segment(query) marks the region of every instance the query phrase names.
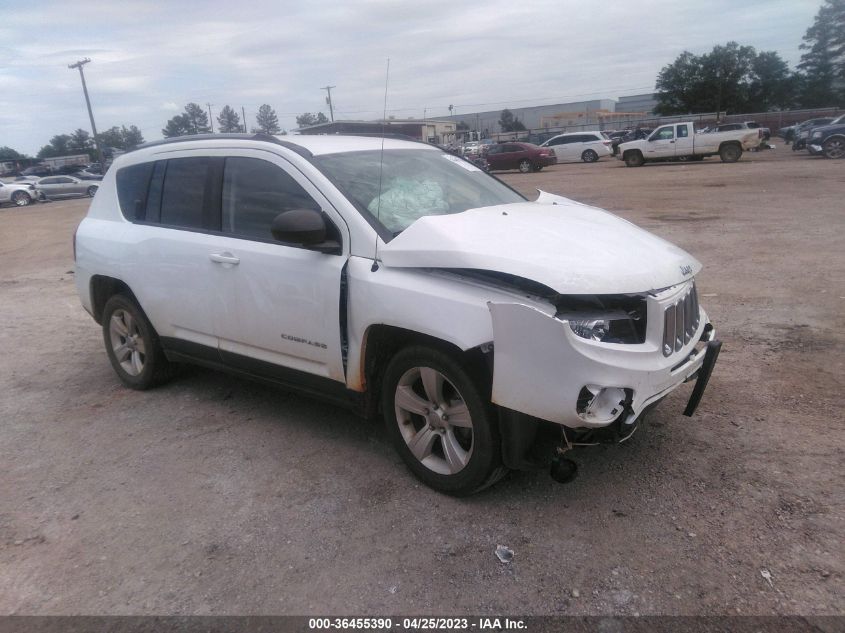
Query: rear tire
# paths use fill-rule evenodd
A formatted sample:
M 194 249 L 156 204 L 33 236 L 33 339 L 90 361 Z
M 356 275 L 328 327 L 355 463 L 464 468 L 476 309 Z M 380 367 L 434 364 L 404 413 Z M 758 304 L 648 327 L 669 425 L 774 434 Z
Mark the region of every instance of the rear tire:
M 719 153 L 722 162 L 729 163 L 734 163 L 738 161 L 742 154 L 742 150 L 738 145 L 731 143 L 721 147 Z
M 493 407 L 488 396 L 464 365 L 452 355 L 438 349 L 421 346 L 412 346 L 399 351 L 390 361 L 385 371 L 382 388 L 382 405 L 387 431 L 398 453 L 414 475 L 429 487 L 449 495 L 464 496 L 481 490 L 499 480 L 507 471 L 501 460 L 501 445 Z
M 581 156 L 581 160 L 586 163 L 590 163 L 595 162 L 599 159 L 598 154 L 594 150 L 588 149 L 583 152 Z
M 530 161 L 524 158 L 519 164 L 518 168 L 521 173 L 529 173 L 533 171 L 533 167 Z
M 643 165 L 645 161 L 642 154 L 638 151 L 632 151 L 625 154 L 624 161 L 627 167 L 639 167 Z
M 163 351 L 157 334 L 137 302 L 130 296 L 118 293 L 109 298 L 104 307 L 102 318 L 103 336 L 107 354 L 114 370 L 123 384 L 133 389 L 144 390 L 162 384 L 174 376 L 175 366 L 168 361 Z
M 93 198 L 98 190 L 98 186 L 94 185 L 90 186 L 89 186 L 86 192 L 88 196 Z

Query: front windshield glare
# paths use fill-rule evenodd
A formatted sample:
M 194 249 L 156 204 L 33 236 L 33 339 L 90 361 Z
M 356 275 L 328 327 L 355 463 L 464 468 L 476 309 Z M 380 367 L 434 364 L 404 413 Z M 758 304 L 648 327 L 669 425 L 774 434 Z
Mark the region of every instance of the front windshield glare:
M 385 150 L 383 157 L 380 151 L 351 152 L 319 156 L 314 159 L 319 168 L 336 184 L 361 212 L 372 217 L 377 223 L 391 234 L 396 235 L 422 216 L 452 214 L 473 208 L 522 202 L 524 198 L 467 161 L 439 151 L 424 149 Z M 379 188 L 380 164 L 382 167 L 381 192 Z

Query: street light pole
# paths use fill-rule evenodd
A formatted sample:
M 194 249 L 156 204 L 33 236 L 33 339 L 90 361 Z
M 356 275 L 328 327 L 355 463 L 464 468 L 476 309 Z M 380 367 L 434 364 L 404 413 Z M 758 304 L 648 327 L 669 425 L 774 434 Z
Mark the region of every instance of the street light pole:
M 101 171 L 105 174 L 105 162 L 101 144 L 96 128 L 89 96 L 83 70 L 84 65 L 91 62 L 90 58 L 85 58 L 67 67 L 71 69 L 78 69 L 80 75 L 88 112 L 95 144 L 99 158 Z
M 331 122 L 334 122 L 333 113 L 333 106 L 331 96 L 331 89 L 337 86 L 327 86 L 322 88 L 327 91 L 327 97 L 326 101 L 330 109 L 330 116 Z

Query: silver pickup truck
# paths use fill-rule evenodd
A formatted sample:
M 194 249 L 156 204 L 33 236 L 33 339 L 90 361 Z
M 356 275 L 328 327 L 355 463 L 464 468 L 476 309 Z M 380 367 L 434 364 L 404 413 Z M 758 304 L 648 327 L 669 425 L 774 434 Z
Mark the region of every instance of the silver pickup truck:
M 730 163 L 738 161 L 743 152 L 758 147 L 763 140 L 763 129 L 745 129 L 699 134 L 695 133 L 693 122 L 667 124 L 659 127 L 647 138 L 620 144 L 617 156 L 629 167 L 641 167 L 645 162 L 665 160 L 701 160 L 708 156 L 719 155 L 722 161 Z

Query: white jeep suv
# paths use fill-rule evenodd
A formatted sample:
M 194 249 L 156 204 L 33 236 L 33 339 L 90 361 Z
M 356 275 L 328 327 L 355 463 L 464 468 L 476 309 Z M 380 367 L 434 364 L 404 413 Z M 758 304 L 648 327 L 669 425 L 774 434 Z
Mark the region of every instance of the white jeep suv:
M 383 414 L 392 441 L 412 472 L 431 487 L 452 494 L 469 494 L 494 482 L 510 468 L 534 468 L 563 463 L 555 454 L 579 442 L 626 439 L 649 408 L 685 381 L 697 379 L 686 413 L 691 415 L 702 394 L 720 346 L 699 303 L 693 279 L 701 265 L 684 251 L 602 210 L 543 192 L 534 203 L 468 162 L 424 143 L 392 139 L 332 136 L 207 135 L 153 142 L 114 161 L 75 236 L 76 282 L 83 307 L 101 324 L 108 358 L 122 383 L 143 390 L 170 378 L 175 362 L 189 362 L 274 382 L 351 405 L 367 415 Z

